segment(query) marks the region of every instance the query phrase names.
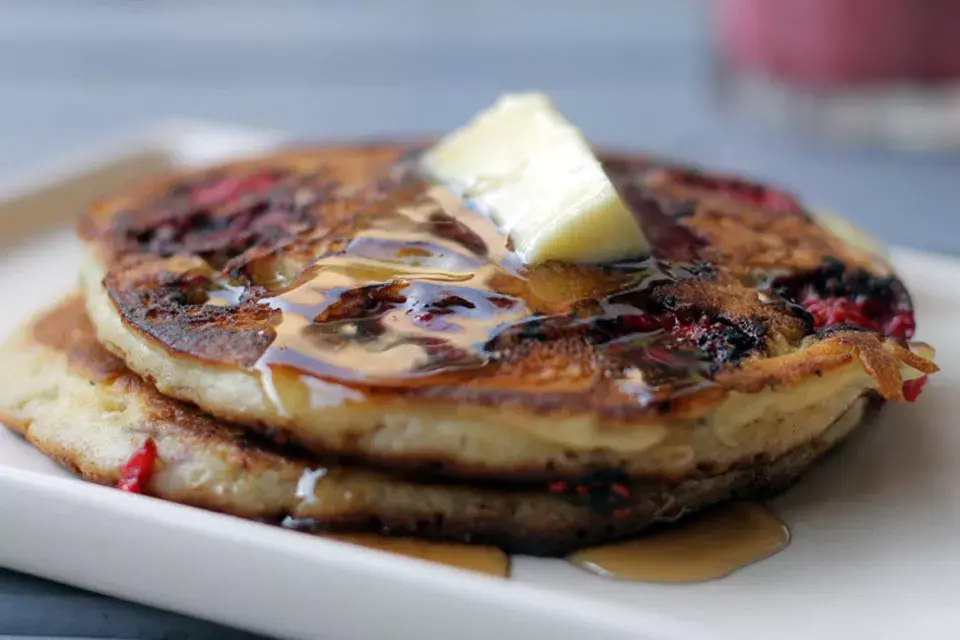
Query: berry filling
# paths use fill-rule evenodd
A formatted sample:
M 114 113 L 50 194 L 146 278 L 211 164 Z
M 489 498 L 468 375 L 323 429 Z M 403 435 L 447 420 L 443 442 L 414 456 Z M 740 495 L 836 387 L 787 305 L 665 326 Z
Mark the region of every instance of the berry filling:
M 711 318 L 704 314 L 694 323 L 682 326 L 677 324 L 672 333 L 683 341 L 692 344 L 705 353 L 715 362 L 737 361 L 746 356 L 748 352 L 760 346 L 761 342 L 759 336 L 749 334 L 738 327 Z
M 781 190 L 751 182 L 734 178 L 708 175 L 700 172 L 688 170 L 675 170 L 669 172 L 669 181 L 675 184 L 724 196 L 732 200 L 771 211 L 802 213 L 804 208 L 794 197 Z
M 231 177 L 213 181 L 209 184 L 195 188 L 191 193 L 189 197 L 190 204 L 195 207 L 203 207 L 218 206 L 232 203 L 247 195 L 261 195 L 275 185 L 281 179 L 281 174 L 273 172 L 266 172 L 242 178 L 235 178 Z
M 927 374 L 918 378 L 904 382 L 903 385 L 903 393 L 904 397 L 907 402 L 915 402 L 921 393 L 928 379 Z
M 682 353 L 683 348 L 698 350 L 706 364 L 714 366 L 729 362 L 737 362 L 762 345 L 762 331 L 750 331 L 724 320 L 704 314 L 690 318 L 688 314 L 666 311 L 659 313 L 639 313 L 621 316 L 620 320 L 621 326 L 620 331 L 628 334 L 646 334 L 662 332 L 669 337 L 666 343 L 661 339 L 657 344 L 643 344 L 642 354 L 645 359 L 664 365 L 690 368 L 689 354 Z M 673 353 L 675 347 L 680 347 L 681 353 Z
M 142 446 L 134 452 L 121 469 L 121 478 L 115 487 L 120 490 L 131 493 L 140 494 L 150 479 L 153 473 L 157 456 L 157 449 L 155 441 L 151 438 L 147 438 Z
M 846 269 L 842 263 L 831 259 L 812 273 L 781 279 L 774 283 L 775 290 L 783 297 L 793 302 L 798 302 L 811 314 L 816 330 L 847 324 L 905 340 L 914 337 L 915 323 L 911 302 L 901 282 L 893 277 L 874 276 L 860 269 Z
M 836 298 L 820 299 L 813 296 L 803 301 L 803 305 L 814 318 L 815 329 L 820 329 L 839 324 L 851 324 L 866 329 L 877 331 L 882 329 L 865 315 L 861 304 L 847 298 Z
M 292 187 L 279 189 L 285 174 L 278 171 L 266 171 L 243 178 L 215 178 L 179 185 L 171 190 L 171 197 L 158 202 L 157 208 L 146 215 L 128 221 L 127 235 L 133 245 L 143 251 L 165 256 L 186 252 L 201 254 L 205 259 L 214 256 L 236 257 L 252 246 L 291 236 L 311 227 L 314 222 L 308 203 L 296 203 Z M 311 196 L 315 200 L 324 196 L 319 193 Z
M 608 470 L 594 473 L 590 476 L 577 481 L 556 481 L 548 484 L 546 489 L 549 493 L 571 497 L 577 500 L 586 502 L 593 510 L 602 515 L 609 515 L 615 517 L 622 517 L 628 514 L 632 492 L 628 484 L 628 479 L 625 474 L 617 470 Z

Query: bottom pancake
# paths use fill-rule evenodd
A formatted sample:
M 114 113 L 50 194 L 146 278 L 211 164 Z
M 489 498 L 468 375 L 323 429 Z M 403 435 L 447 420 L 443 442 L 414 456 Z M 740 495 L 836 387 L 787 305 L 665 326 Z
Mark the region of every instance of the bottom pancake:
M 130 458 L 150 439 L 158 454 L 141 492 L 162 499 L 315 532 L 367 532 L 494 545 L 510 552 L 552 556 L 627 537 L 725 500 L 768 496 L 789 486 L 820 457 L 847 436 L 879 404 L 872 395 L 857 399 L 823 436 L 774 460 L 758 460 L 718 475 L 686 479 L 676 483 L 632 482 L 615 475 L 596 474 L 578 483 L 554 482 L 537 489 L 458 483 L 393 475 L 357 466 L 326 466 L 253 440 L 241 430 L 160 394 L 99 345 L 80 298 L 70 298 L 36 318 L 0 348 L 0 421 L 24 435 L 38 450 L 92 482 L 116 486 Z

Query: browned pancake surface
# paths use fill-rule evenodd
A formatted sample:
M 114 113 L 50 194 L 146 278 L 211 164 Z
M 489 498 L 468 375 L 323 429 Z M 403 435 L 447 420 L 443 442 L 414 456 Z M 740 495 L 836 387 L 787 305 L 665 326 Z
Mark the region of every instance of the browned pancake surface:
M 876 335 L 912 336 L 912 308 L 904 287 L 882 260 L 848 246 L 814 222 L 795 198 L 775 188 L 689 168 L 623 156 L 604 158 L 609 173 L 643 225 L 654 247 L 654 258 L 608 265 L 518 265 L 509 251 L 509 239 L 453 195 L 423 181 L 411 170 L 413 151 L 397 145 L 372 145 L 296 150 L 259 160 L 176 176 L 107 199 L 81 218 L 81 235 L 96 246 L 108 269 L 104 283 L 125 324 L 174 353 L 216 365 L 307 374 L 365 392 L 371 401 L 399 398 L 522 408 L 534 412 L 587 412 L 634 424 L 671 415 L 683 420 L 703 413 L 733 391 L 754 391 L 758 384 L 789 383 L 870 353 L 886 397 L 900 399 L 898 361 L 881 348 Z M 858 317 L 810 307 L 810 300 L 850 300 L 864 309 Z M 800 349 L 815 342 L 830 343 L 807 354 Z
M 87 479 L 105 485 L 115 485 L 127 460 L 149 438 L 156 443 L 158 456 L 143 492 L 159 498 L 315 532 L 362 531 L 500 546 L 509 551 L 539 555 L 561 555 L 580 548 L 630 536 L 726 499 L 763 497 L 783 489 L 852 430 L 877 403 L 875 394 L 856 400 L 822 436 L 773 460 L 754 460 L 727 471 L 674 483 L 631 481 L 615 473 L 599 474 L 578 482 L 519 486 L 456 483 L 444 484 L 430 478 L 392 475 L 356 466 L 322 466 L 248 437 L 233 425 L 216 420 L 194 408 L 161 395 L 100 346 L 78 298 L 72 298 L 46 311 L 0 347 L 5 366 L 0 372 L 0 421 L 21 433 L 42 452 Z

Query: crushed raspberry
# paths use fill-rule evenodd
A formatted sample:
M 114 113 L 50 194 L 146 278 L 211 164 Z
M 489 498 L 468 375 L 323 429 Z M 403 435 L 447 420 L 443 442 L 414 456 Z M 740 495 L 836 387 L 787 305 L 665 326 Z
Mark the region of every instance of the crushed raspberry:
M 666 318 L 662 316 L 639 313 L 637 314 L 625 315 L 621 317 L 621 320 L 626 327 L 632 331 L 643 333 L 653 332 L 671 326 L 674 321 L 672 318 Z
M 818 329 L 842 323 L 847 323 L 890 336 L 906 340 L 913 337 L 915 325 L 911 302 L 901 282 L 892 276 L 876 276 L 862 269 L 851 269 L 838 260 L 828 258 L 820 267 L 813 271 L 781 279 L 774 283 L 776 291 L 788 301 L 799 301 L 814 319 L 814 328 Z
M 133 453 L 121 470 L 121 478 L 115 488 L 126 492 L 140 494 L 152 476 L 157 456 L 157 449 L 155 441 L 151 438 L 147 438 L 142 446 Z
M 190 199 L 191 205 L 198 207 L 207 207 L 220 204 L 228 204 L 235 201 L 245 195 L 262 193 L 277 183 L 279 176 L 272 173 L 265 173 L 243 178 L 224 178 L 208 186 L 200 187 L 191 194 Z
M 610 470 L 598 472 L 589 477 L 576 481 L 556 481 L 547 484 L 546 488 L 549 493 L 574 497 L 587 502 L 597 512 L 604 515 L 612 515 L 616 517 L 621 517 L 629 512 L 631 493 L 626 477 L 622 472 Z
M 678 171 L 671 174 L 671 179 L 682 185 L 713 192 L 723 195 L 731 199 L 768 210 L 799 213 L 803 211 L 802 206 L 794 197 L 780 190 L 739 179 L 717 176 L 710 176 L 696 171 Z
M 547 487 L 547 491 L 550 493 L 561 494 L 566 492 L 569 483 L 562 481 L 556 481 L 548 484 Z
M 906 340 L 912 338 L 915 332 L 915 320 L 912 312 L 908 311 L 901 311 L 894 316 L 886 325 L 884 333 L 888 335 Z
M 803 305 L 814 318 L 815 328 L 819 329 L 839 324 L 850 324 L 876 331 L 880 331 L 880 327 L 865 315 L 861 304 L 847 298 L 832 298 L 822 299 L 811 297 L 804 300 Z
M 422 312 L 416 313 L 408 310 L 407 315 L 415 325 L 426 330 L 436 332 L 454 332 L 462 330 L 460 326 L 443 319 L 441 316 L 446 315 L 436 311 Z
M 802 212 L 802 207 L 795 198 L 779 190 L 768 188 L 764 197 L 760 203 L 760 206 L 767 209 L 779 211 L 798 212 Z
M 918 378 L 904 382 L 903 385 L 903 393 L 904 397 L 907 402 L 915 402 L 919 396 L 928 379 L 927 374 Z
M 813 296 L 804 299 L 803 305 L 813 317 L 815 328 L 820 329 L 839 324 L 850 324 L 905 340 L 913 337 L 915 329 L 915 321 L 912 311 L 906 310 L 898 311 L 886 322 L 869 299 L 854 300 L 843 297 L 834 297 L 823 299 Z M 880 314 L 880 319 L 875 320 L 870 317 L 876 318 Z
M 615 494 L 621 497 L 625 498 L 629 498 L 631 494 L 629 488 L 625 484 L 621 483 L 614 483 L 610 485 L 610 491 Z
M 759 334 L 750 334 L 739 327 L 714 319 L 707 315 L 703 315 L 695 322 L 684 324 L 679 323 L 673 327 L 671 332 L 683 342 L 694 346 L 709 356 L 715 362 L 738 361 L 760 346 L 761 340 Z
M 721 322 L 712 320 L 708 317 L 704 316 L 699 319 L 696 323 L 685 325 L 677 325 L 674 329 L 673 333 L 696 343 L 713 333 L 723 332 L 726 327 Z

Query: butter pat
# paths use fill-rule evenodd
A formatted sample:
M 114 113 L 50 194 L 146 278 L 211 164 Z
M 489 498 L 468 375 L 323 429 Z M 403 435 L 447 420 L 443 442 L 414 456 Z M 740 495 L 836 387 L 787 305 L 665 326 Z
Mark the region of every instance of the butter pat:
M 549 98 L 541 94 L 506 94 L 462 128 L 448 135 L 422 157 L 422 167 L 432 178 L 452 189 L 493 219 L 511 239 L 516 253 L 527 263 L 553 260 L 594 263 L 650 255 L 649 245 L 633 213 L 625 206 L 582 134 L 557 111 Z

